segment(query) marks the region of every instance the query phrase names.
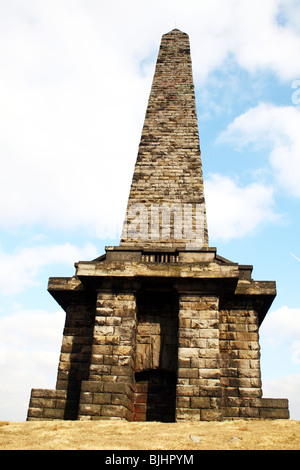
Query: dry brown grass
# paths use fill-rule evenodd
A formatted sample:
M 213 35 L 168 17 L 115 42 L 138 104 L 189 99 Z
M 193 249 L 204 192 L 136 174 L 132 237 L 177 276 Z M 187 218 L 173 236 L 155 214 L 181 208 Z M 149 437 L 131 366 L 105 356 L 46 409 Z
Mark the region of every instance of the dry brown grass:
M 58 421 L 0 422 L 0 449 L 13 450 L 229 450 L 233 449 L 240 450 L 300 450 L 300 421 L 284 420 L 237 420 L 235 421 L 211 422 L 182 422 L 178 423 L 138 422 L 131 423 L 120 421 Z

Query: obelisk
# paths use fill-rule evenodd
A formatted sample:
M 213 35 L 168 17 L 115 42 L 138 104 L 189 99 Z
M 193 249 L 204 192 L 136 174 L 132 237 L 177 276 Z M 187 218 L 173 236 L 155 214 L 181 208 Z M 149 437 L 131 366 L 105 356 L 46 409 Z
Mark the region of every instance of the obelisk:
M 147 109 L 131 186 L 121 244 L 129 246 L 182 247 L 188 246 L 200 249 L 208 246 L 208 239 L 202 170 L 195 98 L 189 39 L 188 35 L 175 29 L 162 36 L 161 43 Z

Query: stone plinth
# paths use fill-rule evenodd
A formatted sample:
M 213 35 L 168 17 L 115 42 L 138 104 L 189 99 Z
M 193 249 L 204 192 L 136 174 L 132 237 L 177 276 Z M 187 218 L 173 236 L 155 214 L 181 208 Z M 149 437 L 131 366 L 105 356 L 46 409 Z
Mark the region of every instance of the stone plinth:
M 276 293 L 275 282 L 255 281 L 251 279 L 251 267 L 238 265 L 218 256 L 215 249 L 205 249 L 198 251 L 174 250 L 167 256 L 147 250 L 108 247 L 107 254 L 93 262 L 78 262 L 75 277 L 70 279 L 50 278 L 48 290 L 67 312 L 56 390 L 33 390 L 27 419 L 114 419 L 139 420 L 155 419 L 164 421 L 181 420 L 216 420 L 241 417 L 258 418 L 288 418 L 288 401 L 262 398 L 260 367 L 259 327 Z

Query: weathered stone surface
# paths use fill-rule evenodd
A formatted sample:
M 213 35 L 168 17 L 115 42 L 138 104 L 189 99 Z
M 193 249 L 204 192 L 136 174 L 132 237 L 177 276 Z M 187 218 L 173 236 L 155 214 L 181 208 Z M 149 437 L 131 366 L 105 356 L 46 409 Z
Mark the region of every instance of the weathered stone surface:
M 176 29 L 162 37 L 160 49 L 148 105 L 129 197 L 127 213 L 121 245 L 135 245 L 141 243 L 145 246 L 185 246 L 187 242 L 181 221 L 178 227 L 174 225 L 176 216 L 172 217 L 174 210 L 180 218 L 187 217 L 188 211 L 195 211 L 196 204 L 203 206 L 203 230 L 201 234 L 200 247 L 208 245 L 207 228 L 204 201 L 204 195 L 200 151 L 189 40 L 188 35 Z M 142 205 L 143 211 L 138 219 L 144 228 L 133 234 L 130 230 L 133 220 L 137 215 L 135 209 L 136 205 Z M 164 232 L 165 227 L 159 221 L 159 217 L 163 212 L 169 220 L 169 238 Z

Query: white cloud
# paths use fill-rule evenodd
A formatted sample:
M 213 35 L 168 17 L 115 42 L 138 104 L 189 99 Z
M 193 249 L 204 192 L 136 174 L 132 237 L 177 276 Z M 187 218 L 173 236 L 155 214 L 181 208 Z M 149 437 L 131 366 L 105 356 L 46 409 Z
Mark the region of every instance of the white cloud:
M 2 295 L 15 295 L 30 287 L 37 285 L 39 276 L 43 267 L 56 264 L 56 265 L 63 264 L 73 266 L 75 261 L 86 260 L 90 260 L 96 257 L 98 253 L 95 246 L 89 243 L 81 249 L 69 243 L 58 245 L 43 245 L 31 247 L 24 247 L 17 249 L 12 253 L 5 253 L 0 250 L 0 291 Z
M 299 73 L 299 67 L 295 60 L 300 43 L 300 38 L 292 28 L 281 26 L 276 20 L 277 15 L 281 10 L 285 10 L 284 1 L 276 0 L 267 0 L 263 2 L 259 0 L 250 1 L 246 0 L 236 2 L 237 9 L 236 18 L 236 30 L 232 33 L 236 35 L 233 48 L 234 53 L 239 64 L 244 68 L 250 71 L 255 72 L 259 70 L 268 68 L 278 74 L 281 79 L 286 80 L 293 78 Z M 297 11 L 299 15 L 299 4 Z
M 227 177 L 217 174 L 212 174 L 207 179 L 205 183 L 205 188 L 207 211 L 209 235 L 212 239 L 226 241 L 252 234 L 264 224 L 270 222 L 277 222 L 281 218 L 273 212 L 273 189 L 258 183 L 253 183 L 243 187 L 231 179 Z
M 269 349 L 269 354 L 272 354 L 274 364 L 278 361 L 278 367 L 275 373 L 281 370 L 292 369 L 298 369 L 300 362 L 300 308 L 290 308 L 286 306 L 282 306 L 276 310 L 269 312 L 265 318 L 260 328 L 260 335 L 261 341 L 264 345 L 263 350 L 264 354 Z M 285 385 L 282 380 L 277 383 L 277 379 L 269 384 L 271 386 L 281 387 L 284 392 L 286 390 L 293 395 L 287 395 L 291 400 L 294 407 L 297 402 L 298 412 L 298 420 L 300 416 L 300 404 L 299 400 L 287 387 L 294 383 L 292 374 Z M 294 379 L 299 381 L 299 375 Z M 265 389 L 268 390 L 268 381 Z
M 294 16 L 299 16 L 300 10 L 299 4 L 294 4 L 294 9 L 291 15 L 290 0 L 267 0 L 263 2 L 259 0 L 230 0 L 226 2 L 214 0 L 207 2 L 193 2 L 197 11 L 192 17 L 191 10 L 185 7 L 185 13 L 181 12 L 184 23 L 190 28 L 193 44 L 206 44 L 210 46 L 195 48 L 194 63 L 195 74 L 203 78 L 216 67 L 220 66 L 230 54 L 234 57 L 239 66 L 253 73 L 265 70 L 271 70 L 283 80 L 289 80 L 295 78 L 300 72 L 297 57 L 300 44 L 299 29 L 295 28 L 290 20 Z M 284 26 L 278 22 L 278 15 L 284 13 L 287 19 Z
M 40 222 L 51 227 L 74 228 L 88 228 L 96 236 L 96 225 L 102 220 L 106 221 L 124 214 L 132 166 L 136 156 L 139 136 L 146 104 L 143 78 L 135 70 L 132 57 L 135 51 L 125 54 L 122 43 L 120 49 L 111 47 L 109 38 L 100 26 L 106 20 L 102 17 L 99 25 L 86 10 L 81 2 L 54 2 L 51 7 L 47 2 L 33 2 L 27 13 L 10 11 L 9 19 L 11 28 L 1 35 L 6 44 L 4 56 L 0 57 L 4 72 L 1 79 L 1 107 L 0 122 L 2 129 L 0 142 L 4 165 L 0 180 L 1 185 L 0 214 L 2 225 L 11 227 Z M 136 101 L 145 102 L 139 109 L 130 105 Z
M 260 334 L 266 346 L 277 347 L 284 345 L 287 351 L 289 351 L 291 364 L 296 365 L 300 364 L 300 308 L 291 308 L 286 306 L 282 306 L 276 310 L 269 312 L 265 318 L 260 328 Z
M 31 388 L 55 388 L 55 382 L 60 351 L 65 313 L 61 310 L 53 313 L 40 310 L 27 310 L 19 306 L 10 316 L 0 316 L 0 370 L 1 376 L 6 378 L 0 382 L 1 401 L 0 406 L 0 420 L 17 420 L 21 421 L 26 419 Z
M 56 349 L 58 344 L 58 338 L 62 333 L 62 321 L 64 318 L 64 312 L 60 310 L 58 312 L 50 313 L 43 310 L 31 310 L 25 309 L 21 306 L 17 306 L 13 312 L 9 315 L 0 316 L 1 329 L 0 330 L 0 341 L 4 344 L 9 344 L 12 348 L 26 350 L 39 350 L 52 351 Z
M 299 32 L 300 25 L 299 4 L 298 0 L 285 0 L 283 3 L 282 1 L 279 7 L 279 20 L 280 18 L 282 24 L 287 25 L 297 33 Z
M 249 110 L 235 119 L 220 136 L 218 142 L 232 142 L 241 147 L 251 144 L 262 147 L 270 147 L 269 160 L 277 182 L 288 193 L 300 198 L 300 136 L 299 132 L 300 126 L 300 109 L 295 106 L 277 106 L 265 103 L 262 103 L 257 106 Z
M 295 340 L 299 340 L 300 336 L 300 308 L 292 308 L 285 306 L 283 306 L 273 311 L 270 311 L 265 318 L 260 329 L 261 334 L 267 337 L 276 337 L 278 341 L 280 341 L 287 338 L 292 341 Z

